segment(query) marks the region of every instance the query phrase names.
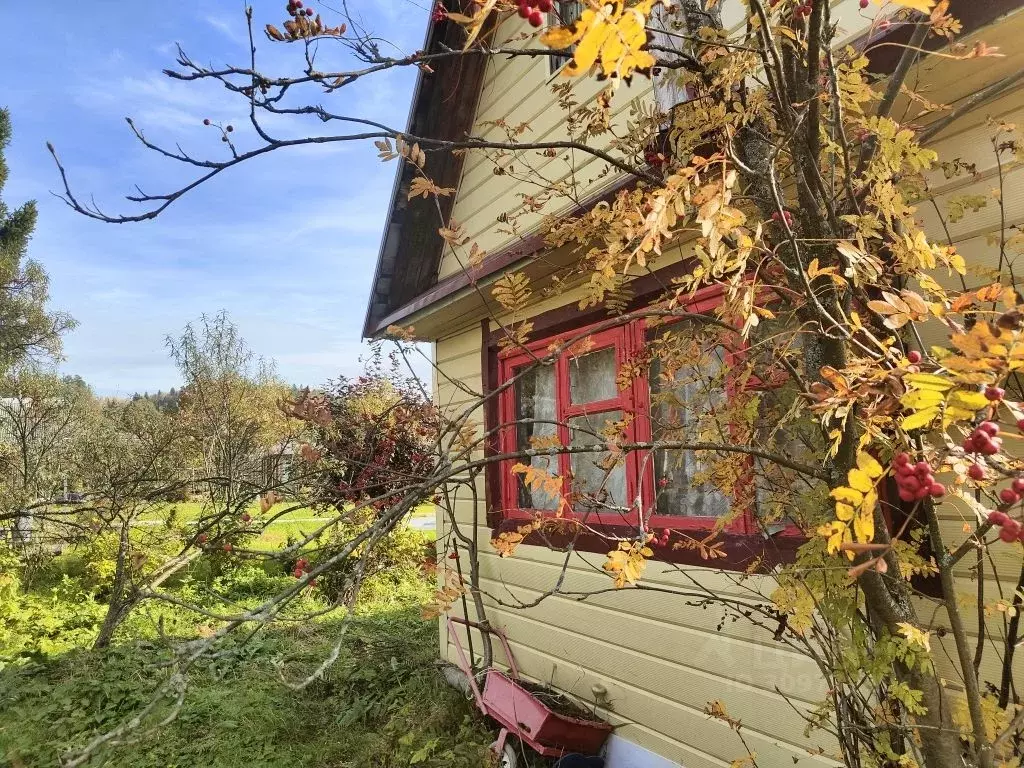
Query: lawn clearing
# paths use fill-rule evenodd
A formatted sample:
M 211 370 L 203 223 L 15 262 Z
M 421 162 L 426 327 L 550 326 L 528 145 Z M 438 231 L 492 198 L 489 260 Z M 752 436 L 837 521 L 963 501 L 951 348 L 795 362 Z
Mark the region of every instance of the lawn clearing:
M 299 501 L 277 503 L 266 513 L 260 513 L 258 504 L 252 505 L 248 512 L 253 516 L 253 524 L 258 524 L 261 519 L 269 519 L 261 535 L 249 544 L 251 548 L 263 551 L 272 551 L 284 548 L 290 543 L 301 540 L 315 532 L 330 519 L 330 515 L 322 510 L 304 506 Z M 139 519 L 140 526 L 154 526 L 171 519 L 177 524 L 195 522 L 209 512 L 209 507 L 200 502 L 166 502 L 154 505 L 153 509 L 141 515 Z M 428 502 L 415 507 L 408 520 L 432 521 L 436 514 L 436 507 Z M 435 538 L 427 528 L 416 526 L 431 540 Z M 331 533 L 329 528 L 324 534 Z
M 443 683 L 434 668 L 437 624 L 422 621 L 415 606 L 365 611 L 346 632 L 341 656 L 325 677 L 299 692 L 286 687 L 279 676 L 298 681 L 328 654 L 340 631 L 337 620 L 269 631 L 191 675 L 187 700 L 175 720 L 136 743 L 107 750 L 102 764 L 110 768 L 165 768 L 169 766 L 203 766 L 207 768 L 371 768 L 394 768 L 418 765 L 427 768 L 480 768 L 487 765 L 486 746 L 494 737 L 490 726 L 475 714 L 466 699 Z M 141 707 L 165 671 L 151 663 L 154 651 L 132 643 L 101 654 L 88 651 L 73 652 L 53 662 L 10 669 L 0 674 L 0 760 L 11 766 L 55 766 L 60 752 L 111 726 Z
M 86 767 L 131 768 L 295 768 L 481 768 L 492 765 L 486 749 L 496 731 L 463 696 L 446 685 L 436 671 L 437 621 L 422 621 L 419 607 L 433 595 L 434 581 L 420 567 L 425 536 L 408 529 L 398 537 L 407 541 L 388 555 L 396 564 L 369 577 L 345 632 L 340 609 L 299 623 L 286 620 L 251 634 L 247 629 L 231 637 L 215 656 L 189 671 L 187 696 L 173 723 L 150 727 L 169 713 L 162 704 L 131 743 L 109 748 Z M 47 633 L 30 655 L 2 645 L 13 636 L 0 634 L 0 765 L 27 768 L 57 765 L 60 753 L 82 744 L 140 712 L 169 673 L 167 641 L 206 636 L 220 626 L 207 615 L 190 612 L 173 603 L 146 601 L 119 629 L 112 647 L 103 651 L 88 650 L 103 615 L 102 592 L 52 590 L 50 582 L 36 596 L 52 619 L 45 628 L 29 614 L 13 629 Z M 214 609 L 254 607 L 294 581 L 290 575 L 246 558 L 225 558 L 220 552 L 201 558 L 191 578 L 166 585 L 178 598 Z M 283 616 L 322 612 L 327 606 L 323 585 L 305 590 Z M 302 680 L 320 665 L 340 639 L 340 658 L 322 677 L 298 692 L 284 683 Z M 303 530 L 309 523 L 292 519 L 270 527 L 274 535 Z M 199 580 L 216 563 L 209 581 Z

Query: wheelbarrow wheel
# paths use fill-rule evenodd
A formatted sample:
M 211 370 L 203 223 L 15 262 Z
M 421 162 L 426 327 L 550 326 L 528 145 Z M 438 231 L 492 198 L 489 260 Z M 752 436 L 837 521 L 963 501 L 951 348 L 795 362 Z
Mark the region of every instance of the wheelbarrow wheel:
M 497 765 L 501 768 L 518 768 L 519 760 L 511 738 L 504 743 L 501 753 L 497 753 L 497 740 L 493 742 L 490 746 L 491 751 L 495 753 L 497 757 Z

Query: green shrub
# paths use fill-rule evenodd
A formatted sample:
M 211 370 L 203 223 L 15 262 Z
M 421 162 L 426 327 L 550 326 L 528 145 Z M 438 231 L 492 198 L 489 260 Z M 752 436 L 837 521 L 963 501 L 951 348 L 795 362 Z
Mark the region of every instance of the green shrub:
M 362 591 L 362 599 L 376 603 L 401 585 L 419 584 L 419 572 L 423 562 L 424 538 L 421 533 L 410 528 L 400 527 L 391 532 L 375 546 L 366 563 L 366 576 Z M 358 557 L 363 551 L 358 549 L 354 556 L 341 566 L 318 578 L 318 585 L 327 599 L 333 602 L 343 601 L 349 597 L 346 591 Z M 308 556 L 313 566 L 329 557 L 357 534 L 360 529 L 357 525 L 341 526 L 331 537 L 324 549 Z M 292 561 L 287 564 L 290 570 L 295 565 Z

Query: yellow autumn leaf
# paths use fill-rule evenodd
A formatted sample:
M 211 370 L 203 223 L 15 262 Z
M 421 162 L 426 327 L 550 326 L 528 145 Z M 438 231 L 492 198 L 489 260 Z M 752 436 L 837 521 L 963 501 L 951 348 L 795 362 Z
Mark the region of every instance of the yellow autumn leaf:
M 932 9 L 936 4 L 936 0 L 874 0 L 876 5 L 882 5 L 886 2 L 891 2 L 896 5 L 910 9 L 919 11 L 923 13 L 930 13 Z
M 641 0 L 628 8 L 623 0 L 613 0 L 599 9 L 586 8 L 572 26 L 552 28 L 540 37 L 542 43 L 558 51 L 576 43 L 572 61 L 561 71 L 564 77 L 578 76 L 599 63 L 602 76 L 628 78 L 636 70 L 647 70 L 655 64 L 655 58 L 643 48 L 647 41 L 645 24 L 656 0 Z
M 943 393 L 933 390 L 912 390 L 901 397 L 901 404 L 905 407 L 912 410 L 919 410 L 936 406 L 945 401 Z
M 834 489 L 830 492 L 830 496 L 838 502 L 850 504 L 855 506 L 860 504 L 863 498 L 863 494 L 859 491 L 845 486 L 841 486 Z
M 840 502 L 836 504 L 836 516 L 841 521 L 848 522 L 853 519 L 855 512 L 854 507 L 845 503 Z
M 926 631 L 922 630 L 907 622 L 899 622 L 897 625 L 899 633 L 905 637 L 910 645 L 915 645 L 930 653 L 930 633 Z
M 947 403 L 950 407 L 973 413 L 990 405 L 990 403 L 981 391 L 967 390 L 960 389 L 950 393 Z
M 827 537 L 826 547 L 829 554 L 835 554 L 839 551 L 843 543 L 852 541 L 849 528 L 846 524 L 840 521 L 834 521 L 819 527 L 817 531 L 819 535 Z
M 953 387 L 953 383 L 945 377 L 936 374 L 926 373 L 914 373 L 904 376 L 904 382 L 916 389 L 925 390 L 945 391 Z
M 938 406 L 932 407 L 917 411 L 904 417 L 901 423 L 901 428 L 905 431 L 910 431 L 928 426 L 939 416 L 940 410 Z
M 869 543 L 873 541 L 875 529 L 874 522 L 874 512 L 877 501 L 877 494 L 873 490 L 868 494 L 866 494 L 864 500 L 858 513 L 854 520 L 854 532 L 856 540 L 860 543 Z
M 852 488 L 865 494 L 872 490 L 873 484 L 871 477 L 865 472 L 859 468 L 855 468 L 848 471 L 848 485 Z
M 857 454 L 857 466 L 871 478 L 876 478 L 880 477 L 884 474 L 884 470 L 880 463 L 872 456 L 862 451 Z
M 546 30 L 541 34 L 539 39 L 542 44 L 555 50 L 563 50 L 573 45 L 582 37 L 584 28 L 581 23 L 570 27 L 552 27 Z M 588 13 L 594 13 L 591 11 L 584 11 L 584 16 Z
M 638 581 L 646 567 L 646 558 L 653 555 L 653 550 L 639 543 L 620 542 L 619 549 L 608 553 L 606 562 L 602 565 L 603 569 L 614 575 L 616 588 L 621 588 Z

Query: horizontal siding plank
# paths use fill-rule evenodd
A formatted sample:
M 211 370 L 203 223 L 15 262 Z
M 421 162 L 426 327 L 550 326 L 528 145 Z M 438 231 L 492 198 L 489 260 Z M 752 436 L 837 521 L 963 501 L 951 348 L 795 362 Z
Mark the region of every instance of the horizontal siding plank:
M 1000 211 L 997 202 L 989 197 L 988 204 L 976 212 L 970 212 L 957 222 L 948 221 L 947 206 L 952 199 L 965 195 L 980 195 L 988 197 L 993 188 L 999 186 L 996 178 L 984 178 L 953 191 L 936 196 L 934 200 L 946 221 L 946 228 L 931 204 L 918 203 L 918 218 L 926 231 L 936 240 L 946 241 L 945 231 L 948 230 L 954 244 L 1000 229 Z M 1018 166 L 1004 173 L 1004 201 L 1006 224 L 1011 226 L 1024 220 L 1024 175 L 1021 171 L 1024 166 Z
M 479 356 L 481 337 L 480 327 L 477 325 L 439 339 L 435 343 L 435 360 L 439 365 L 451 360 L 475 353 Z
M 579 633 L 610 644 L 616 644 L 654 659 L 685 668 L 706 687 L 720 679 L 777 698 L 776 688 L 806 704 L 822 699 L 825 692 L 824 683 L 816 665 L 810 659 L 799 657 L 779 644 L 775 647 L 753 644 L 717 633 L 665 622 L 659 617 L 641 616 L 599 605 L 582 603 L 557 596 L 541 601 L 537 606 L 523 610 L 490 608 L 492 616 L 520 616 L 573 633 Z M 501 594 L 501 583 L 483 579 L 480 586 L 494 594 Z M 702 609 L 671 604 L 673 598 L 663 601 L 683 613 Z M 542 593 L 520 589 L 520 597 L 538 598 Z
M 746 754 L 738 738 L 725 723 L 706 717 L 703 704 L 695 707 L 652 692 L 637 684 L 636 679 L 645 681 L 657 663 L 634 656 L 632 666 L 619 666 L 610 672 L 602 672 L 566 657 L 570 655 L 604 665 L 617 654 L 614 648 L 586 654 L 580 651 L 593 645 L 594 641 L 567 633 L 563 643 L 553 653 L 533 646 L 535 632 L 558 635 L 557 630 L 535 623 L 525 637 L 521 627 L 509 643 L 519 671 L 526 677 L 567 692 L 584 701 L 593 700 L 593 686 L 601 684 L 607 691 L 608 710 L 627 720 L 639 723 L 677 742 L 697 745 L 719 760 L 731 761 Z M 745 719 L 742 731 L 751 747 L 757 751 L 759 764 L 764 768 L 791 768 L 795 758 L 804 758 L 824 767 L 826 760 L 809 756 L 806 752 L 819 746 L 829 749 L 828 737 L 821 734 L 804 739 L 802 722 L 797 729 L 789 728 L 790 719 L 783 711 L 794 712 L 780 696 L 776 705 L 762 715 L 763 726 L 771 732 L 762 731 Z M 743 705 L 718 695 L 730 712 Z M 606 709 L 598 709 L 599 715 L 605 715 Z

